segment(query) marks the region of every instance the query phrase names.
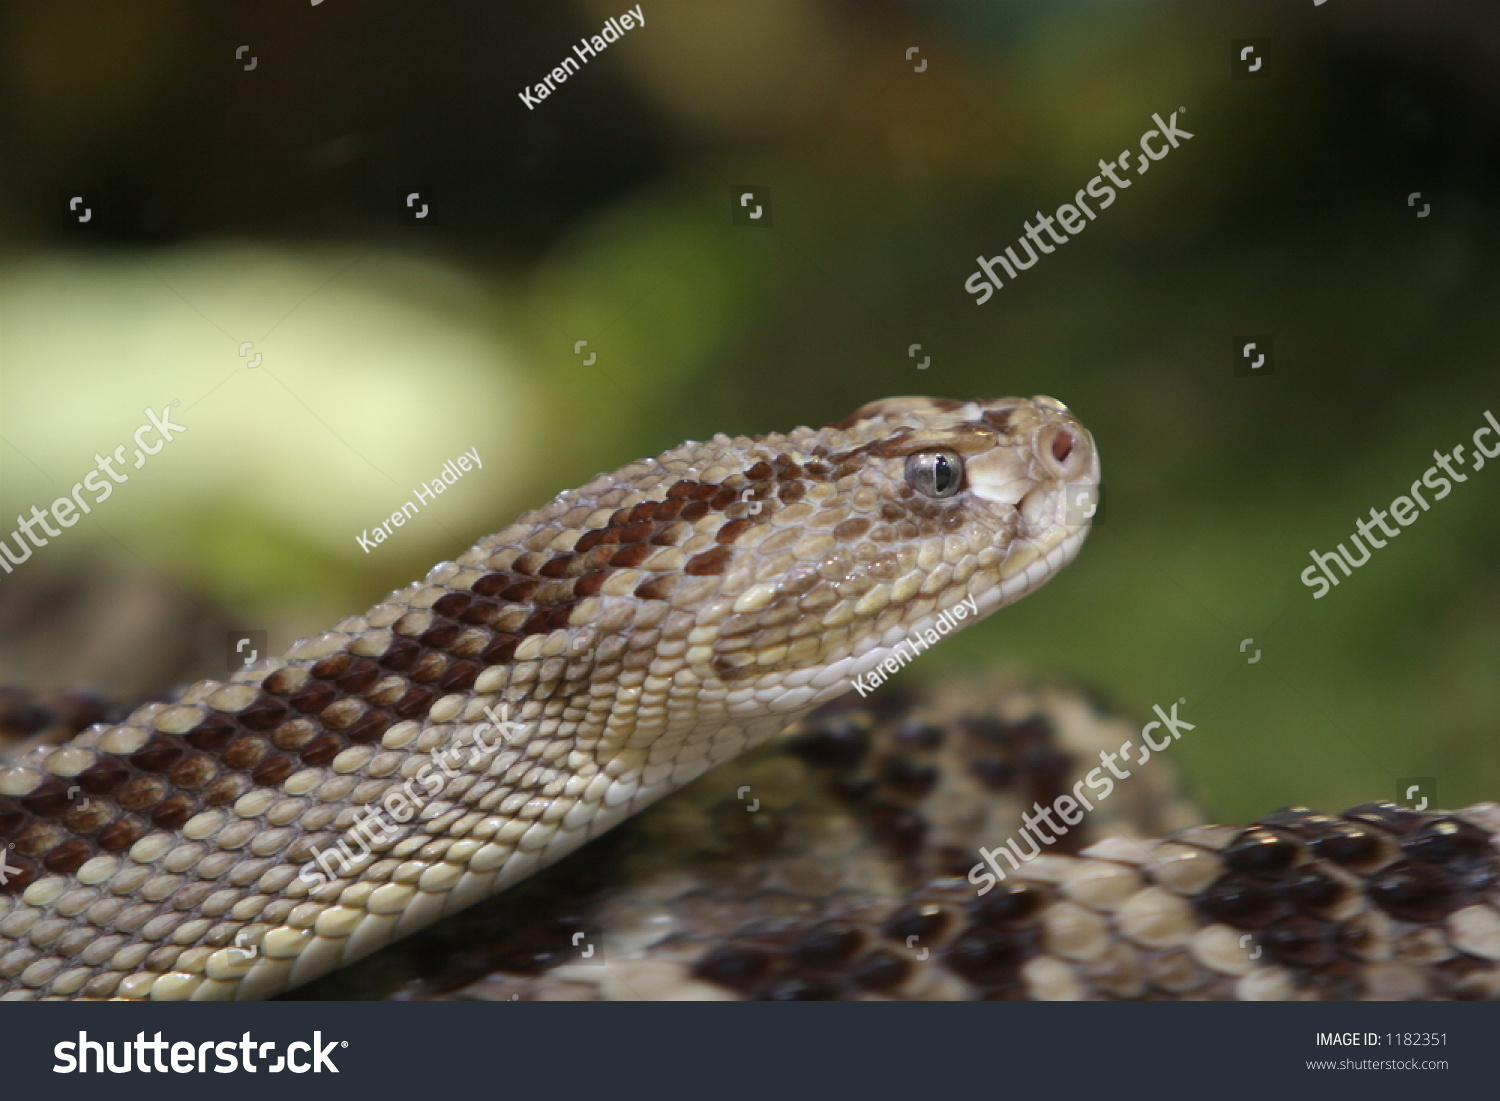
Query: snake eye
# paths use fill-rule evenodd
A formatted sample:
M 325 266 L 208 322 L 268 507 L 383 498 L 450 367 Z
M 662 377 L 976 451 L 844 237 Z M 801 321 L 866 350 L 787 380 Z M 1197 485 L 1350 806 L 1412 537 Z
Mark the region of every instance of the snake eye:
M 963 462 L 957 454 L 948 450 L 932 450 L 913 453 L 906 458 L 905 479 L 910 486 L 925 496 L 937 498 L 953 497 L 963 486 Z

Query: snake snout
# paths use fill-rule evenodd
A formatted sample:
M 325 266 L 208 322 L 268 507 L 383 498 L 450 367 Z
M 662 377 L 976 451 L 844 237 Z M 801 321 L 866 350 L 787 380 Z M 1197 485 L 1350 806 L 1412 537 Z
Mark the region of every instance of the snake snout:
M 1060 480 L 1071 481 L 1089 472 L 1092 462 L 1092 446 L 1086 434 L 1076 422 L 1069 420 L 1052 422 L 1043 426 L 1037 434 L 1036 449 L 1038 460 L 1044 472 Z

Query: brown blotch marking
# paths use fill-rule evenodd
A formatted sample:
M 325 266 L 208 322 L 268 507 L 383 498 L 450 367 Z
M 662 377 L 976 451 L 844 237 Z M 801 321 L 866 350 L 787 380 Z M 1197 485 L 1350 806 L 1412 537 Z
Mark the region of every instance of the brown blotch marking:
M 280 727 L 271 735 L 271 742 L 277 748 L 290 751 L 298 748 L 315 736 L 316 732 L 314 725 L 306 720 L 295 720 Z
M 656 515 L 658 507 L 657 501 L 642 501 L 634 506 L 629 513 L 629 522 L 652 520 Z
M 434 683 L 447 667 L 447 661 L 441 652 L 434 651 L 422 654 L 407 676 L 410 681 L 423 684 Z M 366 696 L 370 702 L 383 707 L 399 699 L 404 689 L 400 682 L 388 684 Z
M 196 800 L 184 794 L 178 794 L 165 799 L 152 811 L 151 820 L 156 827 L 166 830 L 176 830 L 181 828 L 197 810 Z
M 983 413 L 981 418 L 984 423 L 996 429 L 1005 430 L 1009 428 L 1011 419 L 1016 411 L 1014 407 L 1001 410 L 987 410 Z
M 545 583 L 535 579 L 519 579 L 506 588 L 501 595 L 502 600 L 513 603 L 525 603 L 529 601 L 537 590 Z
M 104 757 L 92 764 L 76 777 L 76 781 L 83 791 L 91 795 L 108 795 L 129 777 L 130 773 L 127 767 L 117 759 L 112 757 Z M 3 815 L 0 815 L 0 832 L 3 832 Z
M 350 665 L 352 660 L 352 655 L 345 651 L 331 655 L 320 660 L 310 667 L 310 674 L 313 678 L 328 680 L 341 676 Z
M 5 884 L 0 885 L 0 894 L 20 894 L 35 880 L 37 873 L 37 866 L 30 861 L 22 858 L 17 858 L 16 863 L 11 865 L 12 871 Z
M 358 719 L 366 710 L 365 706 L 359 699 L 347 698 L 332 705 L 319 714 L 318 721 L 328 729 L 338 731 L 346 728 Z M 301 744 L 307 738 L 301 737 L 297 744 Z
M 97 843 L 100 848 L 109 852 L 119 852 L 129 849 L 146 831 L 145 823 L 140 819 L 133 816 L 127 816 L 116 820 L 102 829 L 97 838 Z
M 480 655 L 481 660 L 489 664 L 501 664 L 512 660 L 515 649 L 521 640 L 519 635 L 508 633 L 499 633 L 485 646 Z
M 391 646 L 379 660 L 379 664 L 385 668 L 394 672 L 400 672 L 410 668 L 420 654 L 420 646 L 413 640 L 406 638 L 399 638 L 394 640 Z
M 125 784 L 116 792 L 115 801 L 123 809 L 129 811 L 140 811 L 156 805 L 166 794 L 167 786 L 165 780 L 154 777 L 136 777 Z
M 777 491 L 777 498 L 784 502 L 794 502 L 802 499 L 806 492 L 804 485 L 800 481 L 782 482 Z
M 709 576 L 721 574 L 732 555 L 732 551 L 726 546 L 716 546 L 689 559 L 683 571 L 690 576 Z
M 185 754 L 185 750 L 177 739 L 167 735 L 157 734 L 152 737 L 145 746 L 130 756 L 130 763 L 136 767 L 148 772 L 167 772 L 181 760 Z
M 482 596 L 491 597 L 497 596 L 511 581 L 511 576 L 505 572 L 498 572 L 485 575 L 477 579 L 472 586 L 472 591 Z
M 280 724 L 287 717 L 287 707 L 279 701 L 262 696 L 243 711 L 239 712 L 236 717 L 240 725 L 250 730 L 269 730 Z
M 258 785 L 268 786 L 281 784 L 292 774 L 296 766 L 292 759 L 284 755 L 275 755 L 264 760 L 251 771 L 251 781 Z
M 211 807 L 231 804 L 238 800 L 250 786 L 244 776 L 237 774 L 225 774 L 216 779 L 204 790 L 203 796 L 204 804 Z
M 234 722 L 226 715 L 215 713 L 206 718 L 184 736 L 184 741 L 194 748 L 213 753 L 218 753 L 238 729 Z
M 482 667 L 478 663 L 471 661 L 458 661 L 448 668 L 438 682 L 440 688 L 446 692 L 465 691 L 473 685 Z
M 539 567 L 546 561 L 546 556 L 534 551 L 529 551 L 522 554 L 511 564 L 510 569 L 512 573 L 525 576 L 534 574 Z
M 869 518 L 857 517 L 844 520 L 834 527 L 832 534 L 837 540 L 849 540 L 856 539 L 864 535 L 872 527 Z
M 433 612 L 438 615 L 450 618 L 455 618 L 461 615 L 469 605 L 473 598 L 469 593 L 458 591 L 453 591 L 436 600 L 432 606 Z
M 112 807 L 101 800 L 91 800 L 88 809 L 74 809 L 63 816 L 62 821 L 66 828 L 75 834 L 86 835 L 94 833 L 116 817 Z
M 611 556 L 609 563 L 610 567 L 623 568 L 635 568 L 639 566 L 654 552 L 654 548 L 646 543 L 632 543 L 622 547 Z
M 410 688 L 390 710 L 401 719 L 418 719 L 425 715 L 437 697 L 436 693 L 428 688 Z
M 70 802 L 67 789 L 71 785 L 58 778 L 50 778 L 45 780 L 30 793 L 20 799 L 22 806 L 31 813 L 43 817 L 53 817 L 61 813 L 69 806 Z
M 604 581 L 609 575 L 609 570 L 599 569 L 584 574 L 575 582 L 575 594 L 580 598 L 585 598 L 596 594 L 600 589 Z
M 231 742 L 225 749 L 222 756 L 224 761 L 229 767 L 239 770 L 250 770 L 267 754 L 267 747 L 263 738 L 247 735 L 242 735 Z
M 708 503 L 712 510 L 722 512 L 739 499 L 739 491 L 732 489 L 724 489 L 716 494 Z
M 309 685 L 292 694 L 288 699 L 288 703 L 294 710 L 305 713 L 322 711 L 332 703 L 337 696 L 334 688 L 324 683 Z
M 300 752 L 301 759 L 310 766 L 316 767 L 324 765 L 333 760 L 344 747 L 343 739 L 333 734 L 325 734 L 312 739 Z
M 663 522 L 677 519 L 685 505 L 681 499 L 673 498 L 660 503 L 655 513 L 656 521 Z
M 427 647 L 440 650 L 449 647 L 457 637 L 461 629 L 456 623 L 446 623 L 433 626 L 420 636 L 420 642 Z
M 714 483 L 702 483 L 695 486 L 690 496 L 694 502 L 707 502 L 711 500 L 720 492 L 721 486 Z
M 13 850 L 23 856 L 41 856 L 65 839 L 65 832 L 58 826 L 52 823 L 34 822 L 18 835 L 13 844 Z
M 1366 887 L 1366 895 L 1386 912 L 1399 920 L 1419 924 L 1436 923 L 1461 907 L 1465 899 L 1453 877 L 1434 865 L 1422 861 L 1401 860 L 1383 869 L 1369 881 Z
M 771 479 L 776 475 L 772 465 L 760 460 L 745 471 L 745 477 L 752 481 L 761 481 Z
M 716 536 L 716 542 L 720 544 L 731 544 L 741 535 L 755 525 L 754 521 L 747 518 L 732 520 L 722 526 Z
M 498 605 L 490 601 L 477 601 L 465 610 L 459 618 L 465 625 L 482 626 L 488 623 L 494 616 L 498 610 Z
M 664 574 L 641 583 L 636 589 L 634 594 L 637 598 L 663 600 L 668 599 L 675 586 L 677 579 L 675 575 L 669 574 Z
M 93 855 L 93 846 L 80 839 L 73 839 L 62 843 L 51 850 L 43 860 L 44 867 L 55 874 L 66 875 L 75 871 Z
M 23 808 L 13 798 L 5 797 L 0 797 L 0 836 L 10 836 L 17 830 L 26 819 L 27 815 Z
M 194 754 L 179 763 L 171 769 L 169 776 L 172 783 L 179 788 L 189 790 L 201 787 L 217 774 L 217 765 L 213 758 L 205 754 Z
M 685 532 L 683 525 L 674 523 L 657 524 L 655 533 L 651 537 L 649 541 L 653 546 L 675 546 Z
M 583 553 L 592 549 L 604 541 L 605 533 L 610 529 L 605 528 L 587 531 L 576 540 L 573 548 L 576 553 Z
M 710 510 L 706 501 L 694 500 L 684 506 L 679 514 L 680 519 L 689 523 L 695 523 L 707 515 Z
M 550 560 L 540 567 L 537 574 L 541 577 L 552 579 L 560 579 L 568 577 L 575 555 L 561 555 Z
M 289 666 L 274 671 L 267 675 L 261 682 L 261 687 L 267 692 L 278 695 L 284 695 L 296 689 L 300 679 L 297 675 L 298 671 L 295 667 Z
M 643 520 L 627 524 L 621 533 L 620 541 L 624 544 L 643 543 L 650 539 L 656 529 L 655 523 L 648 520 Z
M 363 716 L 350 727 L 347 733 L 348 740 L 356 744 L 365 744 L 378 740 L 390 725 L 390 718 L 382 712 L 372 710 Z
M 804 465 L 803 470 L 805 477 L 810 480 L 820 482 L 828 481 L 832 472 L 828 465 L 818 460 Z
M 687 480 L 679 480 L 669 487 L 666 493 L 667 500 L 679 500 L 690 498 L 700 483 Z

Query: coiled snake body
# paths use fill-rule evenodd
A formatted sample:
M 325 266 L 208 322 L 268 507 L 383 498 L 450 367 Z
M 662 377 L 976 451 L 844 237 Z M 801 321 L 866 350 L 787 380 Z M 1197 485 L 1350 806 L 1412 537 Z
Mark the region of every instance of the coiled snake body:
M 1074 556 L 1085 535 L 1099 463 L 1092 439 L 1065 408 L 1048 398 L 964 402 L 906 397 L 872 404 L 827 429 L 687 444 L 569 491 L 368 611 L 227 682 L 208 681 L 0 770 L 0 840 L 8 845 L 0 902 L 0 997 L 216 999 L 265 997 L 309 981 L 524 879 L 666 794 L 752 747 L 951 629 L 1026 595 Z M 573 996 L 994 996 L 1083 997 L 1494 996 L 1500 925 L 1494 906 L 1496 807 L 1438 816 L 1373 805 L 1340 820 L 1289 810 L 1248 831 L 1206 826 L 1161 842 L 1104 840 L 1080 855 L 1042 855 L 983 898 L 956 871 L 985 824 L 949 821 L 947 856 L 885 900 L 831 898 L 817 911 L 714 947 L 683 937 L 583 978 L 560 977 Z M 792 729 L 804 742 L 841 718 L 826 709 Z

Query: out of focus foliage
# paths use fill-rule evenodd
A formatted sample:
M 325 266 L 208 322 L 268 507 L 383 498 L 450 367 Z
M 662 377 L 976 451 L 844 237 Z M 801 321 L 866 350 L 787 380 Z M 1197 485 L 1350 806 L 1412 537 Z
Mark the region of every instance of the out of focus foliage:
M 1106 512 L 1079 561 L 1038 595 L 923 658 L 913 676 L 1002 661 L 1087 682 L 1135 713 L 1177 700 L 1196 728 L 1173 753 L 1214 813 L 1245 817 L 1291 801 L 1330 806 L 1395 794 L 1400 777 L 1435 777 L 1443 804 L 1500 796 L 1499 466 L 1475 475 L 1322 601 L 1297 580 L 1311 549 L 1328 550 L 1500 407 L 1497 218 L 1500 23 L 1483 3 L 878 2 L 645 0 L 645 21 L 531 111 L 517 98 L 625 3 L 194 3 L 189 0 L 13 0 L 0 6 L 0 518 L 61 496 L 154 408 L 178 398 L 187 432 L 108 502 L 0 585 L 119 559 L 172 578 L 286 641 L 366 604 L 555 492 L 684 438 L 825 423 L 878 396 L 1052 394 L 1070 403 L 1099 439 L 1106 472 Z M 978 307 L 962 287 L 976 260 L 1011 245 L 1035 210 L 1052 211 L 1170 111 L 1195 135 L 1072 240 Z M 486 464 L 371 554 L 355 542 L 461 451 L 477 445 Z M 1274 374 L 1236 377 L 1230 344 L 1245 333 L 1274 336 Z M 730 194 L 744 184 L 770 188 L 772 225 L 734 226 Z M 1269 76 L 1231 79 L 1232 42 L 1264 39 Z M 68 196 L 87 196 L 98 220 L 68 222 Z M 429 222 L 404 220 L 410 193 L 432 205 Z

